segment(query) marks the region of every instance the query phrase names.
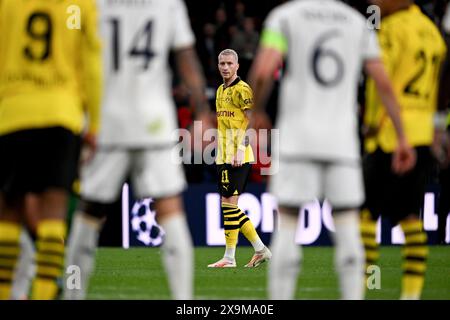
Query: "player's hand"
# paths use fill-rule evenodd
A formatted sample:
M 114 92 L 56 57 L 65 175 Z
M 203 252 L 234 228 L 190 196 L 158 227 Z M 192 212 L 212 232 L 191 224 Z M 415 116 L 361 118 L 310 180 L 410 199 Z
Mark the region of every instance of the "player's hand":
M 392 168 L 393 172 L 397 174 L 402 175 L 413 169 L 416 163 L 416 159 L 417 157 L 415 149 L 410 146 L 405 139 L 398 141 L 397 149 L 394 152 L 392 160 Z
M 232 162 L 232 167 L 241 167 L 243 163 L 245 154 L 245 151 L 240 149 L 239 148 L 234 156 L 233 155 Z
M 81 159 L 81 164 L 85 164 L 91 161 L 97 149 L 97 135 L 89 132 L 83 136 L 83 143 L 82 147 L 80 161 Z
M 271 121 L 268 116 L 265 112 L 259 112 L 253 111 L 250 118 L 250 122 L 249 126 L 257 131 L 260 129 L 271 129 L 272 125 Z

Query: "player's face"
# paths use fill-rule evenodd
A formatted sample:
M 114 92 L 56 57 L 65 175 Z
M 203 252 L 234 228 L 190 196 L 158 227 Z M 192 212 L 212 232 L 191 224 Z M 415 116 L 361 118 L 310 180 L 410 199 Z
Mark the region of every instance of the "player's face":
M 233 55 L 220 55 L 219 58 L 218 68 L 223 79 L 226 81 L 234 77 L 237 73 L 237 71 L 239 67 L 239 65 Z

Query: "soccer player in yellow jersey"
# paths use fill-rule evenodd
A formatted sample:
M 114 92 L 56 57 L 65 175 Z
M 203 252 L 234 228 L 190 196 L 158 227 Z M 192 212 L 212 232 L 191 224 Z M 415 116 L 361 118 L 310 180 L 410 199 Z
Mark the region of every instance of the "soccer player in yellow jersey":
M 35 233 L 36 241 L 36 260 L 37 268 L 31 294 L 32 299 L 55 299 L 58 293 L 57 279 L 62 277 L 66 231 L 65 217 L 68 195 L 77 173 L 82 129 L 86 132 L 86 140 L 94 149 L 98 125 L 101 82 L 100 44 L 97 35 L 95 0 L 1 0 L 0 5 L 0 256 L 0 299 L 9 299 L 11 295 L 11 283 L 19 251 L 19 237 L 25 209 L 25 197 L 29 194 L 36 196 L 36 207 L 39 211 Z M 90 123 L 85 125 L 86 112 Z
M 237 74 L 239 66 L 237 53 L 231 49 L 225 49 L 218 55 L 218 67 L 224 83 L 218 88 L 216 96 L 216 107 L 218 127 L 218 144 L 216 162 L 217 166 L 219 189 L 221 196 L 221 209 L 223 216 L 226 247 L 224 257 L 218 261 L 207 266 L 213 268 L 236 267 L 235 254 L 239 231 L 249 240 L 256 252 L 245 267 L 256 267 L 271 258 L 271 253 L 261 240 L 249 218 L 238 208 L 238 198 L 245 188 L 251 168 L 251 163 L 254 159 L 253 152 L 246 135 L 246 131 L 249 121 L 249 114 L 253 104 L 253 94 L 249 85 L 240 79 Z
M 379 6 L 383 17 L 378 35 L 382 51 L 382 57 L 394 87 L 395 93 L 401 106 L 401 115 L 408 141 L 416 149 L 417 157 L 416 167 L 405 175 L 395 175 L 390 166 L 390 159 L 397 143 L 392 122 L 388 120 L 382 107 L 382 103 L 375 91 L 374 82 L 369 79 L 367 86 L 367 104 L 364 122 L 371 133 L 364 142 L 367 154 L 364 160 L 364 172 L 367 197 L 362 214 L 361 230 L 366 252 L 366 261 L 368 265 L 375 264 L 379 256 L 378 246 L 375 240 L 376 221 L 380 214 L 388 216 L 393 224 L 400 223 L 405 235 L 405 244 L 403 250 L 403 268 L 401 299 L 419 299 L 423 288 L 428 251 L 426 234 L 419 216 L 423 203 L 427 174 L 432 163 L 430 148 L 433 142 L 434 128 L 433 118 L 435 114 L 439 72 L 446 53 L 446 47 L 438 28 L 409 0 L 371 0 L 372 3 Z

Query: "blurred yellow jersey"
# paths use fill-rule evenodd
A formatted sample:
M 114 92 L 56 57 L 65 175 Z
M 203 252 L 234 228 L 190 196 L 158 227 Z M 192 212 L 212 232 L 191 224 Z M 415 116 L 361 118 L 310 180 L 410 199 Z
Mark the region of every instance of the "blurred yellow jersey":
M 253 162 L 254 160 L 252 149 L 248 142 L 238 141 L 243 138 L 243 134 L 246 130 L 248 125 L 248 120 L 245 115 L 244 111 L 253 108 L 253 93 L 249 85 L 238 77 L 236 80 L 227 87 L 222 84 L 218 89 L 216 95 L 216 110 L 218 126 L 218 144 L 216 162 L 218 164 L 231 163 L 232 157 L 237 151 L 238 145 L 246 144 L 245 151 L 244 163 Z
M 89 123 L 88 130 L 94 133 L 98 130 L 101 87 L 101 51 L 97 27 L 97 16 L 95 0 L 0 0 L 0 136 L 20 130 L 58 126 L 66 128 L 77 134 L 82 131 L 85 121 L 85 109 L 88 113 Z
M 400 11 L 385 18 L 381 22 L 381 27 L 378 34 L 381 47 L 383 60 L 393 85 L 395 93 L 401 107 L 401 116 L 409 143 L 414 146 L 430 145 L 433 140 L 434 125 L 433 118 L 437 105 L 437 96 L 439 72 L 446 55 L 446 45 L 438 29 L 430 19 L 420 11 L 416 5 L 412 5 L 407 9 Z M 395 149 L 397 142 L 394 126 L 388 117 L 376 90 L 373 79 L 369 79 L 367 84 L 366 99 L 366 112 L 364 118 L 365 125 L 371 127 L 378 128 L 378 132 L 375 137 L 366 139 L 366 150 L 371 153 L 379 146 L 384 152 L 391 152 Z

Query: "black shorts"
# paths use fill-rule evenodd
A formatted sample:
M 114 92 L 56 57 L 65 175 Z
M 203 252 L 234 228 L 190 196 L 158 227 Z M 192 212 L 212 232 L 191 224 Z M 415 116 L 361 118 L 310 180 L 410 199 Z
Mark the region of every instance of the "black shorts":
M 22 196 L 29 192 L 39 193 L 44 191 L 49 188 L 61 188 L 71 192 L 73 182 L 77 176 L 81 142 L 81 138 L 70 131 L 61 127 L 49 128 L 24 130 L 1 136 L 0 137 L 0 189 L 7 198 L 18 197 Z
M 374 219 L 376 219 L 381 215 L 388 217 L 394 225 L 410 214 L 419 214 L 423 206 L 424 194 L 426 190 L 427 183 L 432 171 L 433 161 L 432 155 L 429 147 L 417 147 L 417 162 L 415 168 L 403 176 L 399 176 L 393 173 L 391 167 L 392 153 L 385 153 L 378 148 L 374 153 L 366 155 L 363 160 L 364 181 L 366 194 L 366 199 L 364 207 L 369 209 Z
M 224 197 L 229 197 L 242 194 L 245 190 L 250 172 L 251 168 L 251 163 L 246 163 L 239 167 L 234 167 L 230 164 L 225 164 L 217 165 L 218 181 L 219 193 Z

